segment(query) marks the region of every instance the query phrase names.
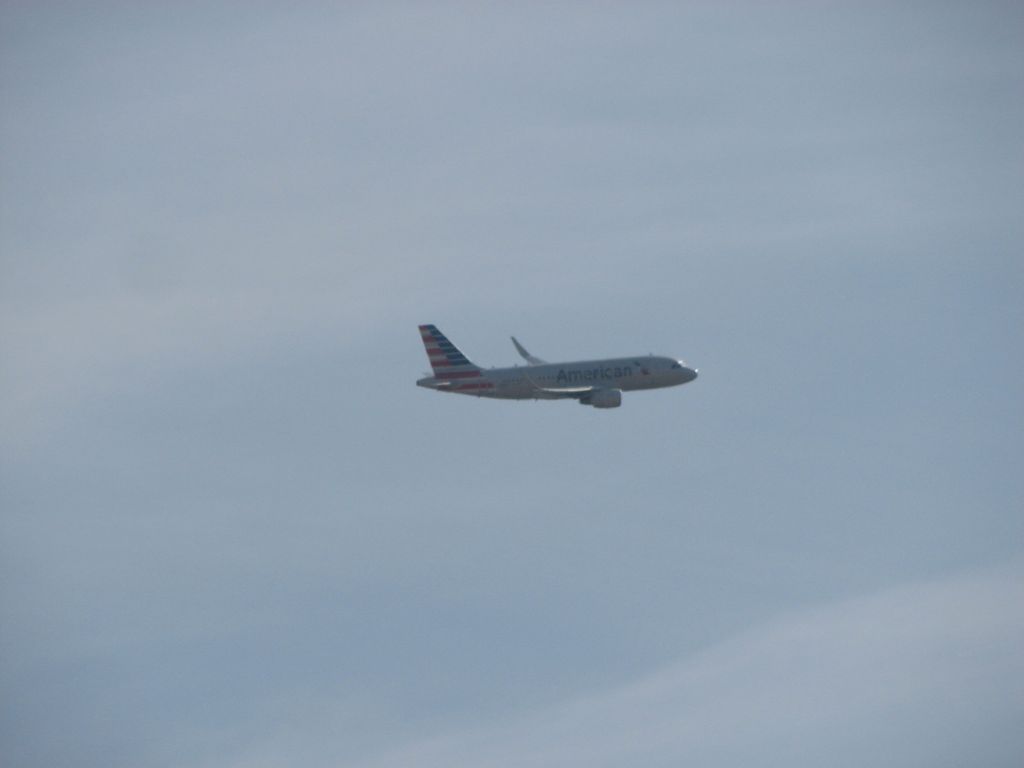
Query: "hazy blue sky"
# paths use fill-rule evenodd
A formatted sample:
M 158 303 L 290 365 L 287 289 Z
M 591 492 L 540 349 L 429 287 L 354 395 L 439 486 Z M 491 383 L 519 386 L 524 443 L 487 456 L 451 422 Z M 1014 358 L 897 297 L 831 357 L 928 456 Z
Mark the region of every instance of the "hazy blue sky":
M 4 766 L 254 767 L 543 766 L 1014 766 L 1024 762 L 1024 354 L 1024 10 L 1019 3 L 23 3 L 0 8 L 0 748 Z M 684 388 L 626 395 L 621 410 L 443 396 L 413 386 L 428 364 L 415 325 L 435 322 L 478 364 L 514 363 L 513 332 L 536 355 L 554 360 L 652 352 L 686 358 L 702 375 Z

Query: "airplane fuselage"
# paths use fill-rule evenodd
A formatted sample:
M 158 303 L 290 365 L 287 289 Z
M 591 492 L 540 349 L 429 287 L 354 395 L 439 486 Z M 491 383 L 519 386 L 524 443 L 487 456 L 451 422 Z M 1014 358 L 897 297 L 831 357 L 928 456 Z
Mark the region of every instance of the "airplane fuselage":
M 668 357 L 646 355 L 641 356 L 498 368 L 482 369 L 477 372 L 460 374 L 461 378 L 430 376 L 416 381 L 419 386 L 448 392 L 503 399 L 562 399 L 567 395 L 546 390 L 568 390 L 589 387 L 627 391 L 668 387 L 686 383 L 696 378 L 696 372 L 681 362 Z
M 485 369 L 473 364 L 435 325 L 420 325 L 419 330 L 434 375 L 419 379 L 418 386 L 439 391 L 510 400 L 535 399 L 574 399 L 579 403 L 601 409 L 616 408 L 621 405 L 623 391 L 650 389 L 679 385 L 694 380 L 698 373 L 680 360 L 652 355 L 556 363 L 550 363 L 532 355 L 512 336 L 512 342 L 518 352 L 530 365 Z

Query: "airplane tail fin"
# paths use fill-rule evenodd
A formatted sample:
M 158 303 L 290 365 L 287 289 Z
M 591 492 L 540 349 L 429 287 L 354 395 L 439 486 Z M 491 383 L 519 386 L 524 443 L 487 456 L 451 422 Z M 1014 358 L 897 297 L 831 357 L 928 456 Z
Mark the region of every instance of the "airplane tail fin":
M 480 368 L 473 363 L 433 325 L 419 325 L 420 333 L 435 377 L 447 379 L 472 377 L 480 375 Z

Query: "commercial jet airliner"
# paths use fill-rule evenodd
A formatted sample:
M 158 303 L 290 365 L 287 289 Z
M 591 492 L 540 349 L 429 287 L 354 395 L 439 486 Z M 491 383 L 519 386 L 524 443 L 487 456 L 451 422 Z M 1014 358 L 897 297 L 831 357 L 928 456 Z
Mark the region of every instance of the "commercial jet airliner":
M 579 403 L 597 408 L 615 408 L 621 405 L 623 391 L 650 389 L 684 384 L 697 378 L 698 371 L 679 360 L 654 355 L 559 363 L 549 363 L 533 356 L 512 336 L 512 341 L 517 351 L 528 362 L 527 366 L 483 369 L 469 361 L 434 325 L 420 325 L 419 329 L 434 375 L 419 379 L 416 385 L 433 390 L 502 399 L 576 399 Z

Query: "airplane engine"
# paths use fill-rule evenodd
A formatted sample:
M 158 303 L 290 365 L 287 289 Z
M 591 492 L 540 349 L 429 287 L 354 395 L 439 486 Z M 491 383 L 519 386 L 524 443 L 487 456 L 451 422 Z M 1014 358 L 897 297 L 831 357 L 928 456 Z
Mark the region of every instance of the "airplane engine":
M 596 391 L 585 401 L 590 405 L 596 408 L 615 408 L 621 406 L 622 396 L 621 390 L 617 389 L 601 389 Z

